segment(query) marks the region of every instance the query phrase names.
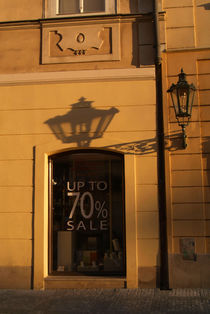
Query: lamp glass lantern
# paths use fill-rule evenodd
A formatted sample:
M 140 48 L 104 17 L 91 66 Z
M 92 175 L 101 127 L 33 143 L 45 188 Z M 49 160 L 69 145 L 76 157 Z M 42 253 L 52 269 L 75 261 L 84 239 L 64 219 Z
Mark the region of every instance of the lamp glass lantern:
M 183 139 L 183 147 L 185 148 L 187 147 L 186 138 L 186 134 L 185 129 L 186 127 L 189 123 L 192 113 L 192 108 L 196 89 L 194 85 L 192 84 L 188 84 L 187 80 L 186 79 L 186 75 L 183 71 L 183 69 L 181 69 L 181 70 L 177 84 L 172 84 L 168 91 L 166 91 L 170 93 L 175 113 L 178 124 L 182 127 Z

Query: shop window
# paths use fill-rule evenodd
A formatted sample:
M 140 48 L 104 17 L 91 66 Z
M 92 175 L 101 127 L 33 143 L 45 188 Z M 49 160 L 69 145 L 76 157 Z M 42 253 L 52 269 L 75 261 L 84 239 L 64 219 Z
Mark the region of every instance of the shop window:
M 49 189 L 50 193 L 49 220 L 49 273 L 52 275 L 105 275 L 110 276 L 114 275 L 125 276 L 125 227 L 124 204 L 124 160 L 122 155 L 114 153 L 89 150 L 82 150 L 52 156 L 49 161 Z
M 115 13 L 115 0 L 46 0 L 47 16 L 48 17 L 70 16 L 73 15 L 84 15 L 105 14 L 110 14 Z

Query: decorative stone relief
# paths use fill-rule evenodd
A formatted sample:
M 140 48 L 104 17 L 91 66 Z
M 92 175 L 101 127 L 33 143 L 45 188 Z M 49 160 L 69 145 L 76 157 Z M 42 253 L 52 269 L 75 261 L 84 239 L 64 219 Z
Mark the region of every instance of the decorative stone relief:
M 57 63 L 85 62 L 92 61 L 120 60 L 120 33 L 118 24 L 104 24 L 73 26 L 68 24 L 60 26 L 52 26 L 47 24 L 42 27 L 42 64 Z

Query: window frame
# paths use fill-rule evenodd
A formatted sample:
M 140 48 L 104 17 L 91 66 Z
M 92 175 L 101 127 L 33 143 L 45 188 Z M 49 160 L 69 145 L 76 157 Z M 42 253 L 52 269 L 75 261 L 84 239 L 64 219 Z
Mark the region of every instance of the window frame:
M 103 282 L 95 277 L 91 281 L 82 277 L 80 281 L 76 280 L 72 277 L 65 277 L 65 281 L 63 277 L 57 278 L 50 276 L 48 272 L 48 241 L 49 237 L 48 230 L 49 193 L 48 189 L 49 183 L 49 165 L 48 161 L 50 156 L 67 151 L 79 149 L 76 143 L 66 144 L 61 143 L 54 139 L 47 143 L 36 145 L 35 164 L 35 189 L 34 193 L 35 201 L 34 213 L 35 211 L 34 226 L 34 239 L 36 239 L 34 246 L 34 289 L 43 289 L 49 288 L 53 289 L 64 288 L 68 289 L 70 288 L 93 287 L 98 288 L 98 284 L 103 284 Z M 122 284 L 125 280 L 127 288 L 138 288 L 138 274 L 137 233 L 137 221 L 136 184 L 135 186 L 136 178 L 136 165 L 135 155 L 125 151 L 109 149 L 110 145 L 116 145 L 115 139 L 103 139 L 103 147 L 107 147 L 106 151 L 111 151 L 123 153 L 124 157 L 125 207 L 126 249 L 126 277 L 122 279 Z M 116 280 L 109 278 L 109 281 L 112 286 L 119 287 L 119 279 Z M 104 150 L 101 146 L 101 141 L 96 141 L 94 148 Z
M 66 14 L 60 14 L 59 11 L 59 0 L 45 0 L 45 18 L 53 18 L 72 17 L 91 16 L 101 15 L 116 14 L 116 0 L 105 0 L 105 11 L 101 12 L 84 13 Z

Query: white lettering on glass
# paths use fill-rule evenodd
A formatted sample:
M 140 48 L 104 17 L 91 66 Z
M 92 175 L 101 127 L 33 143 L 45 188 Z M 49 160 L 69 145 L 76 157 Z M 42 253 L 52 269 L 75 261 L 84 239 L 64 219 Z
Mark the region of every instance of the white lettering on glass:
M 108 185 L 106 181 L 90 181 L 86 182 L 82 181 L 75 181 L 71 183 L 68 180 L 67 185 L 67 195 L 72 198 L 72 203 L 69 214 L 69 219 L 67 223 L 67 230 L 71 231 L 78 230 L 108 230 L 108 210 L 106 207 L 106 201 L 95 200 L 93 194 L 95 190 L 100 191 L 104 191 L 107 189 Z M 76 224 L 72 220 L 75 214 L 79 209 L 81 215 L 83 219 L 85 219 Z M 83 192 L 85 190 L 83 188 L 91 190 Z M 94 221 L 90 219 L 94 217 Z

